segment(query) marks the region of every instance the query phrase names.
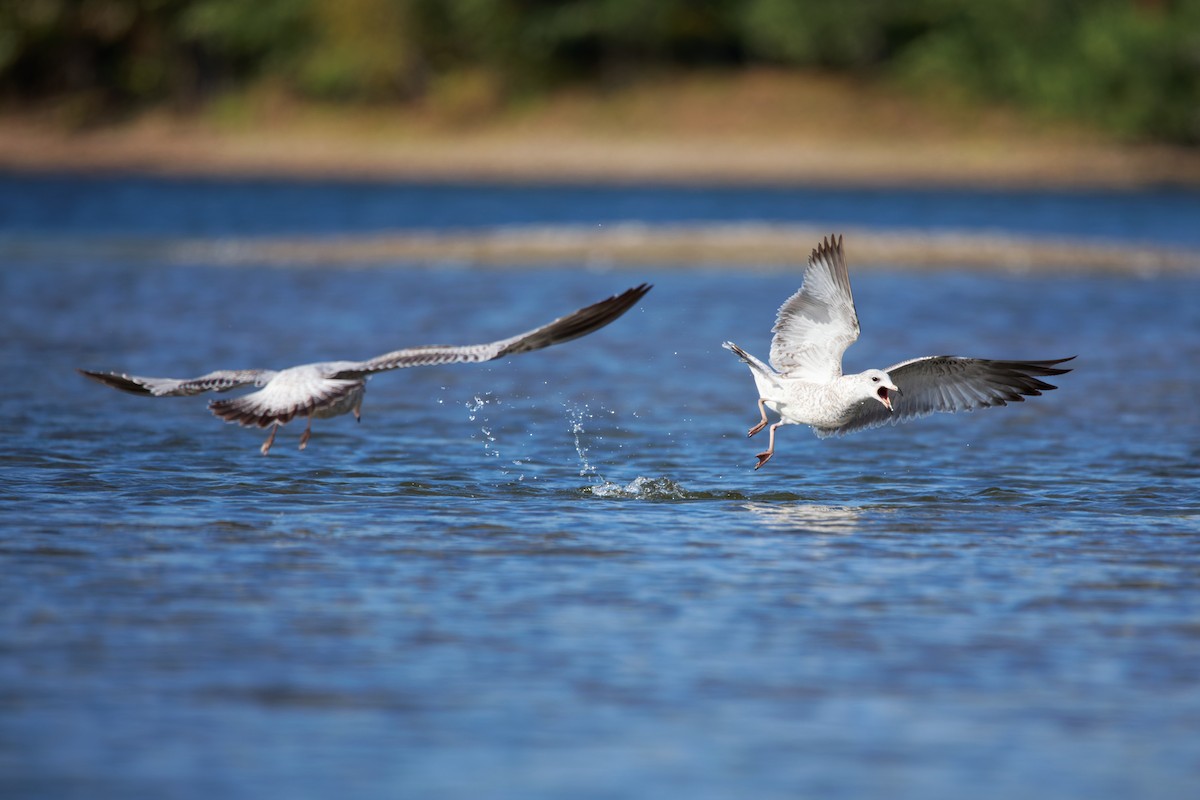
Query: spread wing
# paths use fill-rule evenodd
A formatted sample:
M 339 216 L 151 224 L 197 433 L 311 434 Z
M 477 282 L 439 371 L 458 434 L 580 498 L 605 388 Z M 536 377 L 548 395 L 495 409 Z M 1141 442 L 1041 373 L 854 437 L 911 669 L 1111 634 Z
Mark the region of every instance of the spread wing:
M 382 371 L 412 367 L 456 363 L 476 363 L 540 349 L 565 342 L 593 332 L 616 320 L 636 304 L 652 287 L 648 284 L 642 284 L 624 292 L 578 310 L 533 330 L 505 339 L 485 344 L 456 346 L 442 345 L 429 345 L 398 350 L 341 369 L 328 376 L 337 379 L 354 378 Z
M 108 386 L 131 393 L 158 397 L 167 396 L 189 396 L 211 391 L 222 392 L 248 385 L 263 386 L 276 372 L 267 370 L 218 370 L 196 378 L 184 379 L 161 378 L 134 376 L 122 373 L 81 370 L 81 374 Z
M 785 375 L 822 383 L 835 379 L 842 374 L 841 361 L 846 348 L 858 338 L 860 330 L 851 291 L 841 236 L 834 239 L 826 238 L 810 255 L 801 288 L 779 308 L 769 359 L 774 368 Z
M 1025 396 L 1036 396 L 1057 387 L 1038 378 L 1063 374 L 1072 370 L 1055 366 L 1075 358 L 1037 361 L 1006 361 L 944 356 L 931 356 L 903 362 L 885 370 L 901 393 L 891 395 L 894 411 L 890 412 L 879 402 L 868 401 L 861 404 L 850 421 L 837 428 L 814 429 L 818 436 L 838 435 L 887 424 L 894 424 L 937 412 L 965 411 L 1023 401 Z

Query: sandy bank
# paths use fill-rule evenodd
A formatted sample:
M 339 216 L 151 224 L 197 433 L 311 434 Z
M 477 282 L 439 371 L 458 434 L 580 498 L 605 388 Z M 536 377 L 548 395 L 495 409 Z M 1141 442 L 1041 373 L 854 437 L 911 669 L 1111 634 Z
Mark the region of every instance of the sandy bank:
M 355 267 L 391 265 L 607 269 L 640 268 L 703 268 L 795 271 L 801 269 L 811 248 L 831 231 L 805 225 L 757 224 L 650 226 L 628 223 L 595 227 L 561 226 L 518 226 L 467 232 L 415 232 L 337 237 L 306 237 L 186 240 L 89 238 L 81 240 L 11 240 L 3 243 L 3 258 L 76 261 L 82 258 L 162 264 L 270 265 L 284 267 Z M 964 269 L 1047 274 L 1200 275 L 1200 252 L 1112 243 L 967 233 L 915 231 L 886 231 L 851 227 L 840 229 L 856 269 L 953 270 Z
M 150 114 L 116 124 L 72 130 L 54 122 L 54 114 L 0 116 L 0 169 L 134 172 L 157 174 L 381 179 L 622 182 L 1126 187 L 1153 184 L 1200 185 L 1200 150 L 1124 143 L 1092 133 L 1032 122 L 1003 111 L 955 107 L 840 78 L 759 70 L 729 75 L 694 75 L 653 79 L 614 91 L 566 92 L 525 104 L 500 106 L 469 92 L 414 107 L 361 109 L 302 107 L 276 97 L 248 97 L 190 117 Z

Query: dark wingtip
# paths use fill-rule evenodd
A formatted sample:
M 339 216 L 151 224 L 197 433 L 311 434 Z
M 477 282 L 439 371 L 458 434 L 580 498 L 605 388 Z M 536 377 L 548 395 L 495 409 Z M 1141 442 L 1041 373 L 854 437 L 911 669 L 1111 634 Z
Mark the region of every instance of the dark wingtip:
M 1023 400 L 1025 396 L 1040 396 L 1043 392 L 1055 390 L 1059 387 L 1038 378 L 1061 375 L 1071 372 L 1072 368 L 1062 368 L 1057 365 L 1073 360 L 1075 356 L 1046 360 L 1007 362 L 1006 366 L 1019 380 L 1013 385 L 1011 394 L 1003 399 L 1009 401 L 1018 402 Z
M 130 379 L 128 375 L 117 373 L 77 369 L 76 371 L 83 376 L 113 388 L 135 394 L 148 395 L 153 394 L 147 387 Z
M 629 289 L 619 295 L 621 297 L 629 296 L 633 298 L 633 303 L 635 303 L 643 297 L 653 288 L 653 284 L 643 282 L 637 286 Z
M 836 254 L 841 252 L 843 247 L 843 238 L 841 234 L 831 234 L 824 237 L 821 243 L 815 248 L 812 251 L 809 258 L 810 263 L 826 256 Z
M 592 332 L 606 326 L 622 316 L 634 306 L 653 288 L 652 284 L 642 283 L 623 292 L 588 306 L 568 316 L 559 333 L 558 341 L 563 342 Z
M 1046 376 L 1059 375 L 1065 374 L 1073 371 L 1073 367 L 1061 368 L 1056 366 L 1073 360 L 1077 357 L 1073 354 L 1072 356 L 1058 359 L 1024 362 L 1027 370 L 1035 374 Z

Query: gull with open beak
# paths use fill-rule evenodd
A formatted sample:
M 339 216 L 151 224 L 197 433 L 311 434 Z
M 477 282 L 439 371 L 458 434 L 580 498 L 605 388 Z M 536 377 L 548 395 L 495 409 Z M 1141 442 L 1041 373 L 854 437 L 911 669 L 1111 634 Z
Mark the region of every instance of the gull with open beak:
M 776 430 L 783 424 L 807 424 L 822 438 L 904 421 L 936 412 L 949 412 L 1004 405 L 1056 388 L 1037 377 L 1059 375 L 1071 370 L 1055 366 L 1072 358 L 1037 361 L 1009 361 L 934 355 L 905 361 L 883 370 L 873 369 L 853 375 L 842 375 L 842 358 L 846 349 L 858 338 L 860 330 L 850 286 L 841 236 L 823 241 L 810 255 L 801 288 L 779 308 L 770 354 L 770 367 L 729 341 L 723 344 L 748 364 L 758 390 L 761 421 L 747 432 L 751 437 L 768 425 L 767 408 L 781 416 L 770 428 L 768 448 L 757 455 L 759 469 L 774 455 Z

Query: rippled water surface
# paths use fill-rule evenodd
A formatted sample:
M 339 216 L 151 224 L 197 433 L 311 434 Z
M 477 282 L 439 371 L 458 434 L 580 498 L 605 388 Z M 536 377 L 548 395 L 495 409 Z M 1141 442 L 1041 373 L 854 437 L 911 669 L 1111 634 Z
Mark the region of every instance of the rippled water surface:
M 1142 278 L 852 271 L 864 337 L 846 357 L 854 371 L 937 351 L 1000 357 L 1079 357 L 1057 391 L 1019 405 L 822 441 L 797 426 L 780 430 L 775 460 L 755 473 L 755 392 L 745 367 L 719 346 L 728 338 L 765 357 L 775 307 L 799 284 L 799 272 L 500 269 L 401 264 L 359 270 L 162 266 L 83 259 L 7 262 L 0 270 L 3 462 L 0 492 L 0 786 L 11 797 L 938 797 L 1173 798 L 1191 795 L 1200 774 L 1200 279 Z M 638 308 L 602 332 L 563 346 L 486 365 L 404 370 L 372 380 L 362 419 L 317 420 L 308 450 L 296 450 L 300 426 L 283 428 L 269 457 L 258 453 L 263 433 L 221 424 L 199 398 L 148 399 L 114 392 L 77 376 L 76 366 L 188 377 L 216 367 L 278 367 L 314 360 L 367 357 L 408 344 L 486 341 L 525 329 L 646 279 L 657 285 Z
M 824 225 L 906 229 L 916 226 L 959 231 L 989 231 L 1074 238 L 1137 241 L 1160 245 L 1200 247 L 1200 192 L 1191 189 L 1018 191 L 933 188 L 585 186 L 565 184 L 505 185 L 255 180 L 162 179 L 114 176 L 104 177 L 0 175 L 0 235 L 195 236 L 326 234 L 413 229 L 463 229 L 497 225 L 710 222 L 804 222 Z

